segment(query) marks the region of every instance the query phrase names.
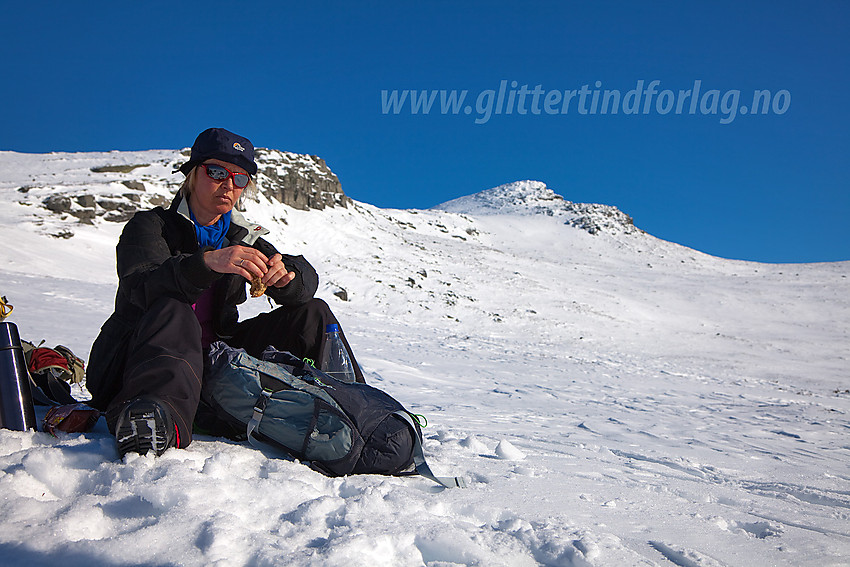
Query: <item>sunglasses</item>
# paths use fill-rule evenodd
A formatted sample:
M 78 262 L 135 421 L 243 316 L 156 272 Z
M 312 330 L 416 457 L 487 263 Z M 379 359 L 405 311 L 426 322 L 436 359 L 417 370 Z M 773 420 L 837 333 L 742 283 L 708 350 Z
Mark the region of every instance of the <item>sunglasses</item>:
M 240 173 L 232 172 L 223 166 L 215 164 L 200 164 L 200 166 L 204 168 L 209 178 L 221 182 L 225 181 L 228 177 L 232 177 L 234 186 L 241 189 L 246 187 L 250 180 L 250 176 L 245 173 Z

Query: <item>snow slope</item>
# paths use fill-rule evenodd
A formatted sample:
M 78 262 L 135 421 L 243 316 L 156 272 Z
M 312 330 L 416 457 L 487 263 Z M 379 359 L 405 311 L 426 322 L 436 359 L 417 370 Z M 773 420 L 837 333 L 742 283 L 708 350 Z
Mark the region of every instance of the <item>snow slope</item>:
M 383 210 L 360 202 L 347 209 L 298 211 L 262 198 L 248 204 L 247 217 L 272 227 L 282 250 L 307 255 L 322 276 L 320 294 L 339 316 L 369 380 L 428 418 L 425 449 L 435 473 L 466 476 L 468 490 L 443 490 L 424 479 L 365 476 L 329 479 L 298 463 L 269 457 L 250 447 L 203 436 L 187 450 L 171 450 L 159 458 L 131 455 L 122 463 L 102 422 L 93 433 L 52 438 L 46 434 L 0 431 L 0 556 L 4 565 L 62 563 L 68 565 L 528 565 L 583 566 L 847 565 L 850 561 L 850 383 L 850 264 L 770 265 L 717 259 L 646 235 L 614 208 L 565 202 L 537 182 L 519 182 L 440 206 L 443 210 Z M 90 225 L 46 213 L 35 201 L 25 205 L 11 170 L 38 176 L 55 157 L 0 153 L 0 238 L 16 245 L 0 248 L 0 292 L 16 306 L 12 318 L 25 338 L 65 344 L 85 356 L 115 297 L 114 247 L 121 225 L 97 219 Z M 74 154 L 82 168 L 109 160 L 154 163 L 155 157 Z M 270 308 L 261 298 L 243 306 L 244 317 Z M 72 238 L 53 238 L 57 230 L 73 230 Z M 345 289 L 348 302 L 333 294 Z

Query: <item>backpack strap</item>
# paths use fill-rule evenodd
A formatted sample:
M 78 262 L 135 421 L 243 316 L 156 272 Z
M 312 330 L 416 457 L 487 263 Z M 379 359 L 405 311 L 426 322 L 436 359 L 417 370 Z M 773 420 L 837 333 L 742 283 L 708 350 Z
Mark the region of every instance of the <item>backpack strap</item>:
M 41 405 L 55 406 L 73 404 L 79 403 L 67 390 L 63 382 L 57 379 L 50 371 L 39 375 L 40 384 L 30 373 L 30 380 L 31 392 L 34 400 Z
M 446 488 L 467 488 L 465 480 L 461 477 L 436 477 L 425 460 L 424 451 L 422 445 L 422 434 L 418 423 L 411 416 L 408 411 L 397 411 L 392 414 L 395 415 L 406 421 L 411 427 L 415 433 L 413 450 L 414 464 L 416 470 L 420 475 L 433 481 Z
M 84 361 L 78 357 L 67 347 L 63 345 L 58 345 L 52 350 L 54 350 L 65 358 L 67 362 L 68 370 L 67 378 L 70 383 L 75 384 L 82 384 L 85 377 L 85 368 Z
M 31 393 L 34 403 L 45 406 L 58 406 L 63 405 L 49 397 L 33 379 L 30 374 L 30 381 L 29 381 Z
M 260 396 L 255 403 L 252 416 L 247 425 L 246 432 L 249 443 L 257 448 L 266 446 L 255 438 L 253 434 L 258 429 L 263 416 L 266 404 L 273 393 L 271 390 L 263 389 Z
M 264 415 L 265 407 L 274 392 L 264 388 L 257 400 L 254 406 L 252 416 L 246 428 L 247 439 L 252 446 L 268 456 L 279 458 L 292 461 L 295 457 L 281 448 L 269 443 L 263 441 L 253 435 L 257 431 Z M 323 474 L 330 474 L 326 470 L 322 468 L 315 463 L 308 461 L 301 461 L 301 463 Z

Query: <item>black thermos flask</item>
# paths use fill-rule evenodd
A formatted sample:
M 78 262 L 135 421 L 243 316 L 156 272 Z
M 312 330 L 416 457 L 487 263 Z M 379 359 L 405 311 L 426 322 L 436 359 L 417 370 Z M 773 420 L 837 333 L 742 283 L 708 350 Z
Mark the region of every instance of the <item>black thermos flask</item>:
M 30 430 L 36 430 L 36 421 L 29 381 L 29 377 L 18 331 L 15 324 L 3 321 L 0 325 L 0 426 L 7 429 L 23 431 Z

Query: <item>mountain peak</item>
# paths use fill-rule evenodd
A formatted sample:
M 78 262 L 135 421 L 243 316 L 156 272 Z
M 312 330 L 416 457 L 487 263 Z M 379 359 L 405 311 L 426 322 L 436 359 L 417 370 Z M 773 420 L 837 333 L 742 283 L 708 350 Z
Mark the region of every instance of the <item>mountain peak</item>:
M 563 202 L 564 198 L 547 187 L 543 182 L 531 180 L 523 180 L 509 183 L 474 194 L 449 201 L 433 208 L 451 212 L 463 213 L 476 215 L 499 214 L 533 214 L 544 213 L 552 208 L 553 202 Z
M 544 215 L 552 217 L 562 218 L 564 223 L 585 230 L 591 234 L 603 233 L 616 234 L 641 232 L 635 226 L 631 217 L 613 206 L 598 204 L 576 203 L 569 201 L 548 187 L 544 182 L 532 180 L 522 180 L 505 184 L 477 193 L 452 200 L 433 207 L 434 209 L 471 215 L 512 215 L 521 216 Z

